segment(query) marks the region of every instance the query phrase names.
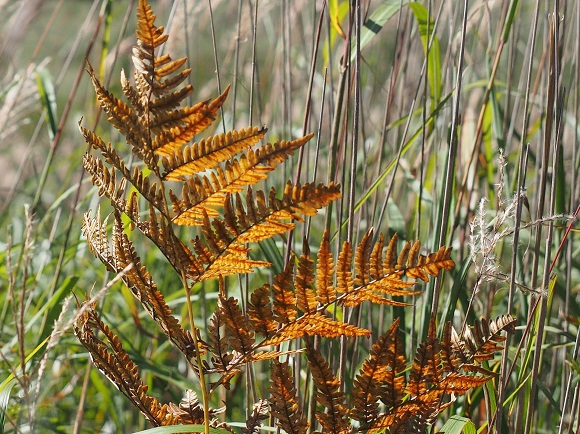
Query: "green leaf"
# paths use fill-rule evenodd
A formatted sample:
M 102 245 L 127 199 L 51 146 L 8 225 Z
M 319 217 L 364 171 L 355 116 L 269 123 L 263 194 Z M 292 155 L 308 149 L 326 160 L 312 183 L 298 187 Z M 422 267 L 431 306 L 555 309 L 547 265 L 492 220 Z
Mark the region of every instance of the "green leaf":
M 427 65 L 429 84 L 432 100 L 436 106 L 441 96 L 442 87 L 441 78 L 441 59 L 439 39 L 434 35 L 430 48 L 429 43 L 434 32 L 434 21 L 429 15 L 429 10 L 422 5 L 416 2 L 410 2 L 409 7 L 413 12 L 419 28 L 419 32 L 424 51 L 427 56 Z
M 5 417 L 8 405 L 10 398 L 10 394 L 13 387 L 17 382 L 15 378 L 12 378 L 8 381 L 4 381 L 0 386 L 0 434 L 4 434 Z
M 52 78 L 49 72 L 43 68 L 39 68 L 37 71 L 36 78 L 39 94 L 43 107 L 46 111 L 46 115 L 49 126 L 49 137 L 51 141 L 53 140 L 58 127 L 57 118 L 57 111 L 56 96 Z
M 476 434 L 476 430 L 475 426 L 471 420 L 461 416 L 455 415 L 450 417 L 450 418 L 441 429 L 440 433 L 451 434 Z
M 385 0 L 382 5 L 376 8 L 372 14 L 364 22 L 360 38 L 360 47 L 361 51 L 379 32 L 387 21 L 399 11 L 401 7 L 408 3 L 408 0 Z M 351 62 L 353 62 L 356 56 L 356 41 L 352 41 L 351 48 Z

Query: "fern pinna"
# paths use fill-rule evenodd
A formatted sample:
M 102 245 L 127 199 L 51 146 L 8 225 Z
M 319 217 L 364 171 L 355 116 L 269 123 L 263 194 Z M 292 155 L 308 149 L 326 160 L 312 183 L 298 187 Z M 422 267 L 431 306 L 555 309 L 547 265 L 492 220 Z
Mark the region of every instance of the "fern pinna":
M 107 113 L 109 123 L 122 135 L 132 151 L 131 165 L 114 146 L 80 124 L 80 130 L 87 143 L 100 155 L 86 154 L 83 163 L 100 195 L 108 199 L 114 211 L 103 222 L 99 212 L 85 214 L 82 229 L 92 252 L 110 271 L 118 275 L 198 377 L 202 400 L 191 390 L 184 391 L 183 402 L 162 404 L 147 393 L 147 386 L 114 332 L 101 319 L 92 300 L 84 303 L 76 318 L 74 333 L 91 354 L 92 361 L 143 414 L 152 425 L 200 424 L 231 429 L 216 418 L 218 411 L 208 407 L 213 391 L 230 387 L 230 381 L 243 369 L 265 360 L 271 365 L 268 399 L 258 399 L 247 418 L 245 432 L 255 432 L 269 413 L 288 434 L 318 429 L 307 419 L 288 357 L 296 355 L 307 360 L 316 390 L 316 420 L 323 431 L 336 433 L 359 431 L 421 432 L 457 396 L 488 381 L 493 374 L 478 364 L 498 351 L 502 332 L 514 325 L 512 317 L 478 323 L 468 338 L 460 337 L 449 324 L 442 339 L 437 338 L 433 323 L 427 341 L 420 345 L 409 369 L 398 332 L 398 320 L 376 341 L 355 380 L 350 398 L 345 395 L 344 379 L 337 377 L 321 350 L 319 338 L 370 337 L 371 331 L 343 321 L 336 315 L 337 307 L 354 308 L 365 302 L 406 307 L 403 297 L 420 293 L 415 280 L 425 281 L 454 266 L 448 247 L 423 256 L 419 242 L 406 244 L 398 253 L 396 235 L 386 244 L 381 234 L 375 243 L 370 230 L 356 247 L 346 241 L 335 258 L 326 233 L 314 257 L 305 239 L 302 255 L 295 254 L 271 282 L 255 289 L 243 303 L 227 293 L 228 276 L 249 273 L 270 263 L 250 258 L 248 245 L 291 231 L 297 223 L 340 197 L 340 185 L 286 184 L 281 193 L 272 188 L 268 193 L 253 187 L 313 136 L 256 146 L 265 136 L 267 129 L 252 127 L 195 140 L 198 135 L 211 126 L 229 91 L 189 107 L 183 103 L 193 90 L 186 82 L 191 70 L 184 68 L 185 58 L 174 60 L 158 51 L 168 37 L 158 25 L 147 0 L 138 1 L 137 44 L 133 51 L 134 79 L 120 78 L 125 101 L 108 91 L 91 68 L 87 68 L 101 108 Z M 185 329 L 164 300 L 168 288 L 159 289 L 130 239 L 136 229 L 156 246 L 179 277 L 186 292 L 190 329 Z M 195 285 L 209 279 L 219 279 L 218 303 L 205 331 L 194 325 L 190 294 Z M 186 242 L 178 234 L 184 225 L 193 231 Z M 303 341 L 305 350 L 295 344 Z

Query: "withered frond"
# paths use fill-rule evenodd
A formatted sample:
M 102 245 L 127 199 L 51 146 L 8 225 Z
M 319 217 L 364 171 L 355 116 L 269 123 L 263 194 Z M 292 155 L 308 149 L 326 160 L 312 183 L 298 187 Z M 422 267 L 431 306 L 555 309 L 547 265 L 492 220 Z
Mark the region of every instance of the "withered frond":
M 329 365 L 319 352 L 308 344 L 306 352 L 311 370 L 314 383 L 317 389 L 316 400 L 324 409 L 316 411 L 316 417 L 326 432 L 345 434 L 352 431 L 348 416 L 348 410 L 346 406 L 346 398 L 341 388 L 341 384 L 338 378 L 333 374 Z
M 251 324 L 243 314 L 238 304 L 238 301 L 233 297 L 226 297 L 223 288 L 220 289 L 216 314 L 220 318 L 220 322 L 224 324 L 229 343 L 234 350 L 244 355 L 252 352 L 255 341 L 254 334 Z
M 219 164 L 229 159 L 233 156 L 251 147 L 264 137 L 267 130 L 265 128 L 249 127 L 239 131 L 233 130 L 226 133 L 204 139 L 187 146 L 180 148 L 162 159 L 162 163 L 165 170 L 163 174 L 164 179 L 173 180 L 182 180 L 187 177 L 206 170 L 214 168 Z
M 457 352 L 462 352 L 462 358 L 466 358 L 469 362 L 473 361 L 480 362 L 492 359 L 496 353 L 503 349 L 501 342 L 505 341 L 506 337 L 500 334 L 504 331 L 510 333 L 514 331 L 515 327 L 516 319 L 510 315 L 502 315 L 494 320 L 482 318 L 481 320 L 476 321 L 473 327 L 467 327 L 460 342 L 456 333 L 451 343 Z
M 107 197 L 110 201 L 113 207 L 120 212 L 124 212 L 127 205 L 124 197 L 126 183 L 128 182 L 133 186 L 135 190 L 167 218 L 166 202 L 161 188 L 155 182 L 151 183 L 149 178 L 141 168 L 135 165 L 131 171 L 118 154 L 112 147 L 110 143 L 105 146 L 101 139 L 88 130 L 81 127 L 87 141 L 94 142 L 94 138 L 98 139 L 95 143 L 104 145 L 100 150 L 105 162 L 113 166 L 110 170 L 102 161 L 87 153 L 83 158 L 83 164 L 85 168 L 92 176 L 92 183 L 99 188 L 99 195 Z M 121 179 L 117 181 L 117 170 L 121 175 Z
M 164 26 L 156 27 L 155 22 L 156 16 L 154 15 L 150 6 L 146 0 L 140 0 L 137 9 L 137 27 L 136 31 L 137 45 L 133 50 L 133 62 L 137 73 L 143 81 L 138 80 L 138 92 L 142 95 L 150 94 L 148 98 L 155 96 L 168 95 L 167 90 L 174 88 L 185 80 L 190 71 L 185 71 L 175 77 L 163 79 L 168 76 L 177 72 L 185 63 L 185 59 L 172 60 L 168 54 L 157 57 L 156 50 L 167 41 L 168 35 L 164 33 Z M 187 86 L 177 93 L 182 98 L 174 104 L 178 105 L 192 91 L 191 86 Z
M 122 212 L 123 212 L 126 207 L 126 201 L 124 198 L 126 184 L 125 179 L 117 182 L 116 169 L 109 169 L 101 160 L 96 158 L 89 154 L 85 154 L 83 158 L 83 165 L 89 174 L 91 174 L 91 181 L 98 189 L 99 196 L 104 196 L 108 198 L 114 208 Z
M 397 319 L 386 332 L 373 344 L 369 357 L 364 362 L 359 373 L 354 381 L 353 390 L 353 407 L 351 411 L 351 417 L 360 422 L 362 427 L 366 429 L 372 425 L 378 417 L 379 399 L 383 400 L 389 414 L 393 413 L 400 404 L 405 393 L 405 378 L 402 374 L 406 366 L 402 343 L 398 335 L 399 319 Z
M 314 278 L 314 262 L 310 256 L 310 251 L 308 245 L 308 240 L 305 238 L 303 244 L 304 252 L 298 259 L 296 274 L 294 283 L 298 309 L 305 313 L 316 311 L 317 303 L 315 294 L 313 290 Z
M 248 318 L 254 330 L 264 336 L 269 337 L 274 333 L 277 327 L 270 300 L 270 286 L 266 284 L 253 291 L 248 302 L 247 311 Z
M 268 266 L 271 264 L 265 261 L 251 260 L 248 255 L 249 248 L 245 247 L 229 232 L 220 220 L 215 220 L 212 226 L 206 213 L 204 216 L 204 224 L 202 227 L 204 238 L 198 236 L 192 240 L 193 245 L 198 261 L 203 267 L 203 271 L 194 280 L 199 281 L 235 274 L 251 273 L 254 268 Z
M 293 266 L 289 261 L 284 270 L 275 276 L 272 287 L 273 307 L 273 314 L 274 320 L 281 324 L 290 324 L 294 322 L 297 316 L 296 299 L 294 292 L 292 290 L 292 282 Z
M 186 357 L 189 361 L 195 358 L 195 348 L 194 341 L 190 333 L 183 328 L 166 303 L 162 294 L 158 289 L 147 269 L 142 265 L 133 245 L 124 231 L 123 223 L 120 215 L 115 213 L 112 238 L 116 272 L 118 273 L 132 263 L 132 268 L 125 273 L 122 278 L 126 285 L 164 333 Z
M 407 242 L 401 251 L 397 259 L 396 271 L 403 272 L 410 278 L 417 278 L 427 282 L 429 279 L 429 275 L 435 277 L 439 274 L 442 269 L 449 270 L 455 265 L 451 257 L 451 248 L 447 248 L 443 246 L 436 252 L 430 253 L 427 255 L 420 254 L 421 244 L 419 240 L 414 243 Z
M 218 315 L 218 311 L 215 311 L 209 320 L 207 329 L 209 341 L 209 350 L 211 351 L 214 370 L 219 373 L 226 373 L 230 369 L 231 363 L 234 357 L 229 350 L 229 341 L 227 336 L 222 335 L 221 329 L 224 324 L 222 322 L 222 315 Z
M 317 258 L 316 279 L 316 294 L 317 300 L 320 305 L 328 305 L 332 303 L 336 300 L 336 290 L 334 286 L 334 263 L 330 247 L 329 236 L 328 231 L 325 231 L 319 249 Z
M 156 153 L 167 158 L 180 153 L 183 146 L 188 143 L 198 134 L 204 131 L 215 119 L 217 112 L 226 100 L 230 87 L 229 85 L 223 93 L 210 103 L 204 101 L 193 106 L 165 112 L 159 109 L 173 108 L 174 104 L 180 102 L 183 98 L 179 92 L 175 92 L 169 96 L 153 100 L 150 105 L 156 116 L 151 126 L 152 131 L 156 134 L 152 146 Z M 188 90 L 188 86 L 181 90 Z
M 424 395 L 432 388 L 437 388 L 443 378 L 444 373 L 443 368 L 444 366 L 441 359 L 441 344 L 439 340 L 436 336 L 434 320 L 432 318 L 428 335 L 425 342 L 420 344 L 416 351 L 407 386 L 407 391 L 410 395 L 415 397 Z
M 272 415 L 277 418 L 277 425 L 289 434 L 302 434 L 306 433 L 309 425 L 299 407 L 298 401 L 297 392 L 294 386 L 294 382 L 290 367 L 286 362 L 274 361 L 272 367 L 270 394 L 271 394 L 269 401 Z
M 262 421 L 268 418 L 269 409 L 268 405 L 268 401 L 264 399 L 259 399 L 253 406 L 252 411 L 246 422 L 246 427 L 241 429 L 243 434 L 255 434 L 259 432 L 259 429 L 262 425 Z
M 294 322 L 285 325 L 277 331 L 275 335 L 261 343 L 260 346 L 273 345 L 277 345 L 285 341 L 301 338 L 305 336 L 319 336 L 329 338 L 335 338 L 343 336 L 350 337 L 368 337 L 372 334 L 369 330 L 351 325 L 340 321 L 334 320 L 322 313 L 318 312 L 303 315 Z
M 94 365 L 137 407 L 152 425 L 157 426 L 174 425 L 178 422 L 166 404 L 162 405 L 153 397 L 147 395 L 147 387 L 139 375 L 138 368 L 132 361 L 123 348 L 118 338 L 101 320 L 95 310 L 91 307 L 86 307 L 81 315 L 74 322 L 74 333 L 81 343 L 89 352 Z M 104 340 L 96 336 L 94 330 L 103 334 Z
M 131 107 L 108 91 L 104 85 L 98 79 L 91 65 L 87 61 L 87 71 L 91 79 L 97 98 L 99 104 L 108 116 L 108 120 L 122 135 L 126 137 L 129 144 L 137 151 L 143 147 L 144 136 L 140 134 L 141 128 L 138 116 Z
M 106 266 L 108 271 L 117 272 L 116 265 L 116 259 L 112 251 L 112 246 L 109 240 L 109 236 L 107 230 L 107 220 L 101 223 L 100 208 L 96 210 L 96 214 L 93 218 L 90 211 L 83 214 L 83 220 L 81 228 L 81 232 L 86 239 L 90 252 L 96 257 Z
M 283 220 L 291 220 L 304 221 L 302 215 L 311 216 L 316 215 L 319 209 L 324 207 L 341 196 L 339 185 L 332 183 L 328 186 L 311 184 L 297 185 L 287 182 L 282 198 L 278 198 L 275 188 L 271 188 L 267 203 L 263 191 L 257 191 L 255 204 L 253 198 L 252 191 L 249 187 L 246 202 L 247 208 L 244 212 L 240 196 L 236 195 L 236 204 L 235 215 L 233 209 L 225 208 L 225 221 L 236 234 L 238 242 L 257 242 L 272 236 L 272 232 L 281 233 L 279 227 Z
M 185 390 L 185 394 L 178 406 L 173 403 L 168 404 L 169 410 L 180 424 L 204 424 L 204 411 L 203 407 L 199 401 L 196 393 L 192 390 Z M 208 415 L 212 418 L 226 410 L 225 408 L 215 409 L 210 407 L 208 410 Z M 212 420 L 209 425 L 216 428 L 218 424 L 217 420 Z
M 189 360 L 195 355 L 195 347 L 192 336 L 183 329 L 165 302 L 163 295 L 159 292 L 152 278 L 140 261 L 134 247 L 123 230 L 123 224 L 119 214 L 115 212 L 115 221 L 113 225 L 113 234 L 110 242 L 105 223 L 101 223 L 99 213 L 94 217 L 90 217 L 88 213 L 84 214 L 82 231 L 88 242 L 89 247 L 95 256 L 105 264 L 110 271 L 117 273 L 126 270 L 122 276 L 122 280 L 144 307 L 149 314 L 156 322 L 162 331 Z M 130 264 L 134 265 L 129 271 L 125 268 Z
M 341 250 L 338 257 L 336 268 L 336 291 L 340 294 L 348 294 L 354 292 L 354 280 L 352 274 L 352 244 L 346 240 L 342 246 Z
M 373 230 L 371 229 L 365 233 L 356 250 L 354 263 L 355 265 L 355 275 L 354 284 L 357 286 L 364 286 L 374 279 L 371 276 L 371 266 L 372 240 Z
M 204 273 L 204 268 L 202 263 L 175 233 L 173 227 L 157 210 L 153 204 L 149 203 L 149 220 L 142 220 L 137 198 L 137 194 L 132 194 L 129 198 L 125 212 L 131 221 L 131 224 L 136 227 L 157 246 L 178 274 L 184 269 L 187 277 L 196 281 Z
M 217 209 L 223 207 L 228 195 L 241 192 L 247 186 L 255 184 L 259 181 L 267 178 L 269 172 L 273 169 L 297 148 L 303 145 L 312 135 L 290 142 L 284 142 L 264 145 L 255 152 L 250 149 L 247 154 L 242 154 L 239 160 L 235 158 L 225 163 L 225 168 L 218 166 L 208 175 L 201 176 L 193 174 L 187 177 L 182 188 L 181 200 L 171 191 L 170 197 L 175 215 L 174 222 L 181 225 L 199 225 L 203 223 L 203 211 L 207 212 L 210 217 L 218 217 Z M 179 176 L 175 180 L 181 180 L 184 176 Z
M 354 307 L 365 301 L 396 306 L 404 306 L 408 304 L 385 297 L 398 297 L 415 295 L 421 293 L 419 289 L 409 290 L 417 283 L 412 280 L 403 280 L 404 276 L 427 281 L 429 275 L 437 276 L 442 269 L 451 269 L 455 264 L 450 258 L 451 249 L 443 247 L 436 252 L 425 255 L 420 254 L 420 242 L 410 243 L 408 241 L 397 256 L 397 234 L 388 243 L 384 259 L 383 252 L 384 240 L 382 234 L 373 247 L 370 242 L 372 234 L 372 230 L 366 233 L 357 248 L 355 256 L 355 277 L 353 281 L 351 269 L 352 246 L 348 242 L 344 244 L 339 256 L 337 276 L 337 289 L 344 294 L 340 298 L 340 303 L 346 306 Z
M 376 304 L 384 304 L 394 306 L 406 306 L 409 304 L 384 297 L 382 294 L 390 296 L 409 296 L 421 293 L 421 290 L 410 290 L 406 289 L 415 285 L 415 282 L 401 280 L 401 277 L 397 275 L 389 275 L 375 281 L 346 294 L 340 298 L 340 304 L 351 307 L 355 307 L 365 301 L 369 301 Z

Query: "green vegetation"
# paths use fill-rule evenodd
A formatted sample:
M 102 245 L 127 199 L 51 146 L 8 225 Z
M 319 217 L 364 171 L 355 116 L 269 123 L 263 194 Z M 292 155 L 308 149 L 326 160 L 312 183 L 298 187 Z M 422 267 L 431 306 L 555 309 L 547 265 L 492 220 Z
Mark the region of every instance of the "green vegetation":
M 577 175 L 580 65 L 580 6 L 574 2 L 468 2 L 442 2 L 372 1 L 190 2 L 150 2 L 169 39 L 146 47 L 145 2 L 2 2 L 6 31 L 0 43 L 0 129 L 1 157 L 0 270 L 0 432 L 216 432 L 282 428 L 287 432 L 389 429 L 393 432 L 577 432 L 578 424 L 579 268 L 574 225 L 580 206 Z M 240 183 L 198 209 L 182 189 L 183 177 L 209 174 L 211 158 L 195 169 L 171 155 L 210 135 L 231 152 L 219 162 L 238 156 L 257 143 L 279 143 L 267 174 L 252 176 L 254 197 L 261 214 L 250 213 L 251 199 Z M 165 71 L 196 91 L 156 91 L 150 68 L 166 53 L 185 62 Z M 197 107 L 208 120 L 197 130 L 183 117 L 171 121 L 186 140 L 159 139 L 177 105 Z M 227 133 L 250 125 L 267 127 L 245 130 L 242 148 L 231 148 Z M 258 191 L 277 190 L 280 199 L 289 179 L 294 185 L 280 203 L 262 199 Z M 138 369 L 114 380 L 117 366 L 129 368 L 133 362 Z M 194 253 L 195 259 L 176 249 L 178 239 Z M 146 292 L 151 277 L 162 295 Z M 166 423 L 188 423 L 192 426 L 148 428 Z M 393 373 L 374 377 L 372 365 Z M 135 89 L 119 79 L 122 68 Z M 161 233 L 149 221 L 157 214 Z M 145 268 L 138 267 L 129 240 Z M 142 15 L 136 39 L 137 7 Z M 151 190 L 142 177 L 158 183 Z M 116 259 L 110 263 L 108 239 Z M 112 98 L 122 96 L 131 109 Z

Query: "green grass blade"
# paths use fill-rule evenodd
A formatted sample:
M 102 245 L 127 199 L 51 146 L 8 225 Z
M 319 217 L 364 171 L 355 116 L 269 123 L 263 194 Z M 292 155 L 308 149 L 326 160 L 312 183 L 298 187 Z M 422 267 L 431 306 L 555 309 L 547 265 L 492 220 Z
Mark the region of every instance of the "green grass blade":
M 420 36 L 424 51 L 427 56 L 427 64 L 429 84 L 432 100 L 436 106 L 441 96 L 442 87 L 441 76 L 441 56 L 439 39 L 434 36 L 434 21 L 429 15 L 429 10 L 422 5 L 416 2 L 410 2 L 409 6 L 417 22 Z M 432 38 L 431 47 L 428 46 Z
M 360 47 L 361 51 L 380 31 L 388 20 L 396 14 L 401 8 L 403 6 L 408 3 L 408 0 L 386 0 L 378 7 L 374 11 L 364 22 L 360 37 Z M 356 41 L 353 41 L 351 45 L 351 62 L 354 62 L 356 55 Z
M 476 429 L 474 423 L 468 418 L 456 415 L 452 415 L 447 421 L 441 429 L 440 433 L 451 434 L 476 434 Z
M 10 398 L 10 394 L 13 387 L 17 382 L 15 378 L 12 377 L 9 381 L 4 381 L 0 386 L 0 434 L 4 434 L 5 430 L 4 431 L 5 419 L 8 405 Z

